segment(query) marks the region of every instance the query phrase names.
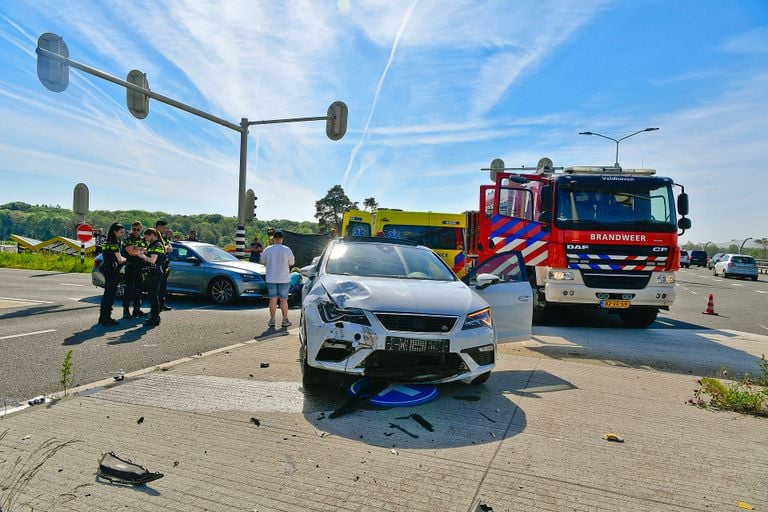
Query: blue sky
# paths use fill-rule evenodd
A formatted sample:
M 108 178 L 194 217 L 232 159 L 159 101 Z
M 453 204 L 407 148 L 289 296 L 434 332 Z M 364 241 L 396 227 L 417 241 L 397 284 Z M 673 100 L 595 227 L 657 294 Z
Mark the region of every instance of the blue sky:
M 144 209 L 180 213 L 236 214 L 239 134 L 155 101 L 146 120 L 136 120 L 126 110 L 124 89 L 73 69 L 67 91 L 52 94 L 36 79 L 35 48 L 38 35 L 51 31 L 64 37 L 72 59 L 123 78 L 134 67 L 146 72 L 151 89 L 239 124 L 241 116 L 252 120 L 323 115 L 331 101 L 344 100 L 350 108 L 348 132 L 340 142 L 326 139 L 323 122 L 252 127 L 249 140 L 248 187 L 257 191 L 259 217 L 313 220 L 314 204 L 331 186 L 341 183 L 352 200 L 374 196 L 383 207 L 456 212 L 477 208 L 477 189 L 489 179 L 480 169 L 499 156 L 509 165 L 534 165 L 541 156 L 550 156 L 557 165 L 612 164 L 615 145 L 603 139 L 577 135 L 587 130 L 618 137 L 648 126 L 661 128 L 623 141 L 619 160 L 627 167 L 651 167 L 685 185 L 691 197 L 693 228 L 682 239 L 719 242 L 768 235 L 768 5 L 763 1 L 497 1 L 261 1 L 11 1 L 0 3 L 0 203 L 15 200 L 71 207 L 73 186 L 80 181 L 89 185 L 91 209 Z

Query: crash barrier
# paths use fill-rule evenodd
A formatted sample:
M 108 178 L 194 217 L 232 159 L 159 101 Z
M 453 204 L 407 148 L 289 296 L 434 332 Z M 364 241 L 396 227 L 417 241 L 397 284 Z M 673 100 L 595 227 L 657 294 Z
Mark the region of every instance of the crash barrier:
M 18 252 L 38 252 L 42 251 L 55 252 L 73 255 L 79 254 L 81 249 L 81 241 L 59 236 L 54 237 L 45 241 L 42 241 L 31 238 L 18 235 L 12 234 L 10 239 L 18 245 Z M 95 242 L 92 240 L 85 244 L 85 254 L 91 254 L 95 252 Z
M 768 274 L 768 259 L 756 259 L 757 266 L 758 268 L 758 272 L 764 274 Z

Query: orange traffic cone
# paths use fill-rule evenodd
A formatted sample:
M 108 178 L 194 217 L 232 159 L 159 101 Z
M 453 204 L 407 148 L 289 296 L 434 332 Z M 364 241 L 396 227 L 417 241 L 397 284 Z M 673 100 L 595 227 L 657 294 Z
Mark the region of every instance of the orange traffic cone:
M 714 295 L 710 292 L 706 309 L 702 314 L 712 315 L 716 315 L 720 316 L 714 311 Z

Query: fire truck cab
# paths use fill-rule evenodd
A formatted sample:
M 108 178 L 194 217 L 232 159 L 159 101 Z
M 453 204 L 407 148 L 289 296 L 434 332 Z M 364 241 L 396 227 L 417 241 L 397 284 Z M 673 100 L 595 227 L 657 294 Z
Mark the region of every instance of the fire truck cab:
M 654 169 L 623 169 L 619 167 L 583 167 L 553 168 L 551 160 L 543 158 L 535 168 L 506 169 L 498 158 L 490 167 L 493 185 L 481 186 L 479 210 L 468 215 L 468 255 L 479 263 L 499 252 L 518 250 L 523 254 L 534 291 L 534 321 L 543 321 L 554 306 L 602 307 L 618 314 L 626 326 L 645 327 L 653 323 L 660 309 L 669 309 L 675 298 L 675 272 L 679 267 L 678 229 L 689 229 L 688 198 L 683 189 L 675 202 L 673 179 L 657 176 Z

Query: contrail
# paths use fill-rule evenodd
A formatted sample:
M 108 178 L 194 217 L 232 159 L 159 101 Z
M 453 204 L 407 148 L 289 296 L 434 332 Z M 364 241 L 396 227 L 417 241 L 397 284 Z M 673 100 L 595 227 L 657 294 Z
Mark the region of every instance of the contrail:
M 349 174 L 357 154 L 363 145 L 368 134 L 368 129 L 387 73 L 391 65 L 401 37 L 405 29 L 419 0 L 415 0 L 404 16 L 403 21 L 395 37 L 388 60 L 382 73 L 378 81 L 370 111 L 361 136 L 358 142 L 354 147 L 351 152 L 347 168 L 346 167 L 342 186 L 346 187 Z

